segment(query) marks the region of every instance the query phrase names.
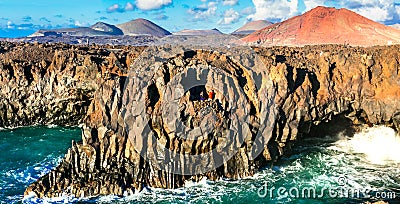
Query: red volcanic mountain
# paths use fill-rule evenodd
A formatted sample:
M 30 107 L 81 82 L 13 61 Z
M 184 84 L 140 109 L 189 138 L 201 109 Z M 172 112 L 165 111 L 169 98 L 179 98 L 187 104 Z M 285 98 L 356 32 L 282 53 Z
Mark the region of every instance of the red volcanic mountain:
M 296 46 L 318 44 L 347 44 L 355 46 L 370 46 L 377 45 L 400 44 L 400 30 L 375 22 L 347 9 L 340 9 L 321 7 L 317 7 L 301 15 L 294 17 L 280 23 L 274 24 L 263 29 L 257 31 L 241 39 L 245 42 L 252 44 L 257 44 L 269 46 L 274 45 L 288 45 Z

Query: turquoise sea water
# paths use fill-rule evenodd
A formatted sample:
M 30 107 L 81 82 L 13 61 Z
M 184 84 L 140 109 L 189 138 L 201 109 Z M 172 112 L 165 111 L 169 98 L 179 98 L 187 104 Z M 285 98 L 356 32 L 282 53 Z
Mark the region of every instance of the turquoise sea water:
M 47 199 L 43 200 L 27 199 L 21 200 L 24 189 L 31 183 L 57 165 L 66 151 L 71 145 L 71 140 L 80 140 L 80 130 L 76 128 L 46 127 L 28 127 L 11 130 L 0 130 L 0 203 L 37 202 L 55 202 L 59 203 L 72 202 L 106 203 L 110 202 L 151 203 L 216 203 L 220 202 L 233 203 L 356 203 L 368 201 L 384 200 L 390 203 L 399 203 L 400 193 L 400 140 L 391 129 L 383 127 L 375 127 L 351 137 L 344 135 L 319 138 L 307 139 L 299 143 L 290 156 L 284 158 L 278 163 L 264 170 L 252 177 L 235 181 L 222 180 L 214 182 L 204 180 L 198 183 L 187 183 L 185 187 L 171 190 L 148 188 L 131 196 L 123 198 L 112 196 L 82 199 L 66 198 Z
M 70 146 L 72 140 L 80 140 L 81 136 L 80 128 L 43 127 L 27 127 L 10 130 L 0 130 L 0 203 L 21 202 L 25 188 L 41 176 L 48 172 L 60 162 L 62 157 Z

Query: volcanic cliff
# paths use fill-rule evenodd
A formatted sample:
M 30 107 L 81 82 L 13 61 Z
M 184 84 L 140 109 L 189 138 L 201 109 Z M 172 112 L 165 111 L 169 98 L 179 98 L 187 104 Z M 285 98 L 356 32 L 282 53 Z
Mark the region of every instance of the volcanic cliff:
M 0 43 L 1 59 L 1 99 L 0 112 L 0 126 L 5 127 L 38 124 L 60 124 L 77 125 L 83 123 L 82 141 L 73 143 L 60 165 L 27 188 L 25 194 L 40 197 L 51 197 L 65 195 L 84 196 L 107 195 L 127 195 L 146 186 L 169 188 L 181 187 L 188 180 L 229 178 L 236 179 L 252 175 L 284 154 L 298 138 L 324 134 L 320 131 L 339 124 L 342 129 L 349 127 L 355 129 L 362 125 L 385 124 L 400 130 L 400 55 L 398 46 L 361 48 L 332 45 L 308 46 L 298 48 L 280 47 L 245 49 L 241 48 L 209 49 L 189 49 L 167 46 L 144 49 L 140 47 L 108 47 L 94 46 L 88 47 L 64 45 Z M 174 155 L 162 154 L 153 143 L 159 143 L 163 149 L 177 154 L 200 155 L 216 150 L 221 151 L 211 155 L 199 163 L 186 161 L 184 156 L 173 166 L 163 169 L 163 165 L 152 159 L 152 155 L 161 153 L 161 162 L 174 159 Z M 202 139 L 190 140 L 182 138 L 171 127 L 175 114 L 191 131 L 204 124 L 213 125 Z M 208 79 L 205 85 L 197 85 L 184 90 L 178 87 L 185 85 L 185 76 L 194 81 Z M 201 98 L 202 91 L 215 90 L 215 96 L 207 100 Z M 244 131 L 242 135 L 226 136 L 230 129 Z M 244 119 L 240 126 L 236 126 L 235 119 Z M 225 146 L 231 147 L 236 151 L 224 151 Z M 156 137 L 141 137 L 146 132 Z M 170 101 L 176 102 L 176 106 L 167 105 Z M 214 169 L 205 169 L 209 165 L 217 167 Z M 143 124 L 143 126 L 128 126 L 131 124 Z M 146 75 L 152 76 L 144 81 Z M 177 115 L 172 111 L 175 106 Z
M 111 79 L 116 76 L 122 75 L 125 70 L 126 65 L 138 55 L 143 48 L 139 47 L 124 48 L 124 50 L 118 49 L 117 56 L 111 49 L 97 46 L 86 47 L 61 44 L 37 44 L 0 42 L 0 127 L 14 127 L 41 124 L 74 125 L 81 124 L 91 102 L 94 93 L 98 88 L 100 81 L 107 79 Z

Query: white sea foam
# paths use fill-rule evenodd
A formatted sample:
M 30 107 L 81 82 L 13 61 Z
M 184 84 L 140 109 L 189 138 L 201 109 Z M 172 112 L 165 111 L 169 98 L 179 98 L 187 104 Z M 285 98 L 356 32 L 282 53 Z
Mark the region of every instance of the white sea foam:
M 18 183 L 23 184 L 28 184 L 33 182 L 37 180 L 39 176 L 40 177 L 43 176 L 49 172 L 50 172 L 52 168 L 60 162 L 62 158 L 61 156 L 56 158 L 54 158 L 54 157 L 50 155 L 44 159 L 44 161 L 39 162 L 32 165 L 33 166 L 28 166 L 22 169 L 16 169 L 10 170 L 4 173 L 7 177 L 15 179 Z M 36 172 L 40 172 L 39 174 Z
M 46 126 L 49 128 L 57 128 L 58 126 L 59 125 L 50 124 Z
M 384 164 L 388 162 L 393 162 L 400 163 L 400 138 L 395 132 L 392 128 L 387 127 L 383 126 L 374 126 L 376 127 L 367 128 L 356 134 L 352 137 L 340 140 L 335 144 L 337 144 L 335 148 L 348 152 L 365 154 L 366 158 L 373 164 Z
M 200 182 L 186 181 L 184 185 L 184 186 L 188 188 L 190 187 L 203 186 L 208 186 L 208 181 L 204 176 L 204 178 L 199 181 Z
M 22 199 L 22 203 L 61 203 L 71 203 L 81 201 L 86 201 L 83 199 L 79 199 L 75 197 L 71 196 L 63 196 L 51 198 L 45 197 L 42 199 L 37 198 L 35 194 L 36 193 L 30 192 L 29 195 L 24 196 Z

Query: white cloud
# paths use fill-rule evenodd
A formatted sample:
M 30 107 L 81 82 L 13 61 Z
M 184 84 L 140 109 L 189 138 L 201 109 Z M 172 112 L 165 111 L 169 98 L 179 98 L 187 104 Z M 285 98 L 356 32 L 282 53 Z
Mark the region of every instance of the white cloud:
M 393 21 L 399 20 L 400 8 L 395 4 L 395 0 L 339 0 L 335 3 L 340 7 L 346 8 L 355 12 L 372 20 L 384 23 L 384 22 Z M 306 11 L 310 10 L 318 6 L 323 6 L 330 2 L 330 0 L 303 0 L 306 7 Z
M 239 0 L 222 0 L 223 5 L 226 6 L 232 6 L 237 5 L 238 1 Z
M 107 8 L 107 12 L 109 13 L 118 12 L 122 13 L 128 11 L 133 11 L 135 8 L 133 4 L 129 2 L 127 2 L 124 7 L 119 4 L 114 4 L 111 6 Z
M 391 19 L 391 15 L 388 10 L 384 8 L 374 7 L 365 7 L 363 8 L 355 9 L 356 12 L 361 15 L 369 18 L 372 20 L 382 22 L 386 21 Z
M 208 18 L 216 15 L 217 6 L 217 2 L 210 2 L 207 4 L 203 4 L 195 8 L 192 8 L 188 10 L 188 13 L 193 16 L 193 20 L 196 21 L 203 20 L 207 20 Z
M 359 13 L 359 14 L 371 19 L 372 20 L 380 22 L 384 22 L 389 21 L 398 20 L 399 16 L 399 12 L 398 5 L 397 7 L 394 0 L 353 0 L 347 1 L 341 0 L 339 4 L 343 7 L 347 7 L 353 11 Z
M 15 24 L 11 21 L 8 21 L 7 24 L 7 28 L 10 29 L 14 29 L 15 28 Z
M 127 2 L 124 9 L 126 11 L 130 11 L 134 10 L 134 6 L 129 2 Z
M 0 29 L 20 30 L 25 30 L 23 31 L 31 30 L 35 30 L 39 29 L 48 28 L 48 27 L 52 28 L 53 27 L 49 24 L 45 25 L 41 25 L 29 23 L 26 23 L 26 22 L 18 24 L 19 23 L 14 23 L 13 21 L 9 20 L 8 19 L 3 17 L 4 18 L 0 18 L 0 21 L 5 21 L 0 23 Z
M 27 22 L 31 22 L 32 21 L 32 17 L 30 16 L 24 16 L 22 19 L 22 21 Z
M 255 8 L 253 7 L 247 7 L 243 9 L 240 11 L 240 14 L 244 15 L 248 15 L 256 13 L 255 12 Z
M 31 23 L 25 23 L 17 25 L 17 29 L 20 30 L 27 30 L 34 29 L 35 25 L 34 25 Z
M 299 14 L 310 10 L 318 6 L 322 6 L 331 5 L 333 1 L 331 0 L 304 0 L 305 10 L 300 12 L 298 6 L 298 0 L 252 0 L 255 8 L 255 12 L 247 17 L 248 20 L 258 20 L 262 19 L 279 21 L 284 20 Z M 396 0 L 338 0 L 332 5 L 337 5 L 339 7 L 346 8 L 355 12 L 372 20 L 384 23 L 394 23 L 400 20 L 400 6 L 395 4 Z
M 252 14 L 247 17 L 249 20 L 264 20 L 277 21 L 275 20 L 281 21 L 293 16 L 299 14 L 298 7 L 298 0 L 253 0 L 253 3 L 255 7 L 256 13 Z
M 152 10 L 159 9 L 165 6 L 172 4 L 172 0 L 136 0 L 136 7 L 137 7 L 142 10 Z
M 167 20 L 169 17 L 168 16 L 164 14 L 159 14 L 161 15 L 158 15 L 154 18 L 157 20 Z
M 395 6 L 395 14 L 396 12 L 399 16 L 400 14 L 400 6 Z
M 238 22 L 240 18 L 240 14 L 232 8 L 229 9 L 224 12 L 224 18 L 219 21 L 218 24 L 223 25 L 227 25 Z
M 107 12 L 111 13 L 114 12 L 123 12 L 123 8 L 118 4 L 113 4 L 113 5 L 107 8 Z
M 89 26 L 89 23 L 85 22 L 81 22 L 77 20 L 75 20 L 74 23 L 75 26 L 80 27 L 84 27 Z
M 327 0 L 304 0 L 304 3 L 306 7 L 305 11 L 308 11 L 318 6 L 324 6 L 326 1 Z

